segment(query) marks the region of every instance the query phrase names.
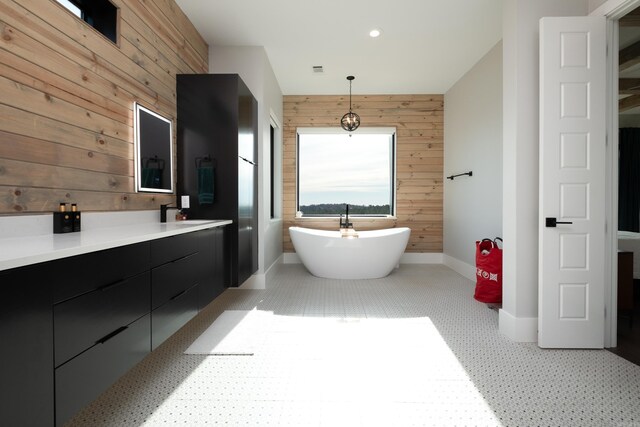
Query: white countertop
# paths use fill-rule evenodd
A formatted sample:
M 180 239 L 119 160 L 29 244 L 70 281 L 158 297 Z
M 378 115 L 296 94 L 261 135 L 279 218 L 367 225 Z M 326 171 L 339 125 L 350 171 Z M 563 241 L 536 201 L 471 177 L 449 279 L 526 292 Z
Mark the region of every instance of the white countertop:
M 0 238 L 0 271 L 28 265 L 112 248 L 215 227 L 231 224 L 232 220 L 214 220 L 208 221 L 203 220 L 199 221 L 170 222 L 166 223 L 153 222 L 97 228 L 71 233 L 13 237 Z

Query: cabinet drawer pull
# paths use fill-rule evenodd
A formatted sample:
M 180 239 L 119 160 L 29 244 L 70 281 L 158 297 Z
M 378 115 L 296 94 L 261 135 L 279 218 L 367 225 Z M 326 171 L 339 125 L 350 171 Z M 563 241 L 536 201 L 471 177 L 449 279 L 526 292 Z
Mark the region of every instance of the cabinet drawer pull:
M 102 338 L 96 341 L 96 344 L 103 344 L 109 340 L 122 332 L 127 329 L 128 329 L 128 326 L 123 326 L 108 334 Z
M 192 253 L 179 258 L 172 261 L 171 262 L 171 263 L 175 263 L 186 259 L 191 257 L 197 254 L 198 253 Z
M 170 298 L 171 301 L 176 299 L 178 298 L 187 292 L 187 290 L 184 290 L 174 296 Z
M 128 279 L 121 279 L 105 285 L 99 287 L 98 290 L 103 291 L 107 290 L 111 288 L 119 285 L 125 282 Z

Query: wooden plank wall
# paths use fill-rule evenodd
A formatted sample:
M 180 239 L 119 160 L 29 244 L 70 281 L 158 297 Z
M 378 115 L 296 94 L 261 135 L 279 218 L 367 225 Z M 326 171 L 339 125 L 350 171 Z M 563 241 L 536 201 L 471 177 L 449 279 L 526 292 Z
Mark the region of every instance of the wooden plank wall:
M 208 71 L 208 46 L 174 0 L 111 0 L 119 9 L 119 38 L 117 46 L 53 0 L 1 0 L 0 5 L 0 205 L 0 213 L 52 211 L 59 202 L 76 202 L 83 211 L 154 209 L 160 204 L 175 200 L 173 195 L 134 193 L 133 101 L 137 101 L 149 108 L 174 120 L 174 142 L 176 107 L 176 73 L 204 73 Z
M 397 127 L 396 219 L 356 219 L 352 221 L 356 230 L 409 226 L 413 231 L 406 252 L 442 252 L 443 208 L 443 119 L 444 96 L 440 95 L 378 95 L 374 96 L 353 96 L 353 111 L 360 115 L 362 126 Z M 326 229 L 338 229 L 338 219 L 325 220 L 295 219 L 296 193 L 296 127 L 338 127 L 342 116 L 349 108 L 349 96 L 284 96 L 284 107 L 283 210 L 284 222 L 283 232 L 284 252 L 294 252 L 288 232 L 288 227 L 296 225 L 306 227 Z

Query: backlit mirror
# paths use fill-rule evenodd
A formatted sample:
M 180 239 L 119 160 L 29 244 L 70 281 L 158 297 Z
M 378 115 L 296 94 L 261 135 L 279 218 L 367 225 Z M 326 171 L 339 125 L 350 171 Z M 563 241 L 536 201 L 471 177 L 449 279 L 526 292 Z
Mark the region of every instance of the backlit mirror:
M 173 193 L 172 121 L 136 103 L 134 108 L 135 114 L 135 121 L 134 125 L 136 152 L 135 168 L 136 178 L 136 190 L 142 192 L 152 192 Z

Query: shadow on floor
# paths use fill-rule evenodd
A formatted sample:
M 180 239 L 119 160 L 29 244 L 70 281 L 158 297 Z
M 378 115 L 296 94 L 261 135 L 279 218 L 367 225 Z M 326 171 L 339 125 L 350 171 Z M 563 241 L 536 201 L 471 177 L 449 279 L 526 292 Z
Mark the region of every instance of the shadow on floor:
M 634 298 L 633 309 L 624 311 L 618 313 L 618 324 L 617 347 L 608 349 L 613 353 L 635 364 L 640 366 L 640 280 L 635 279 L 634 282 Z

